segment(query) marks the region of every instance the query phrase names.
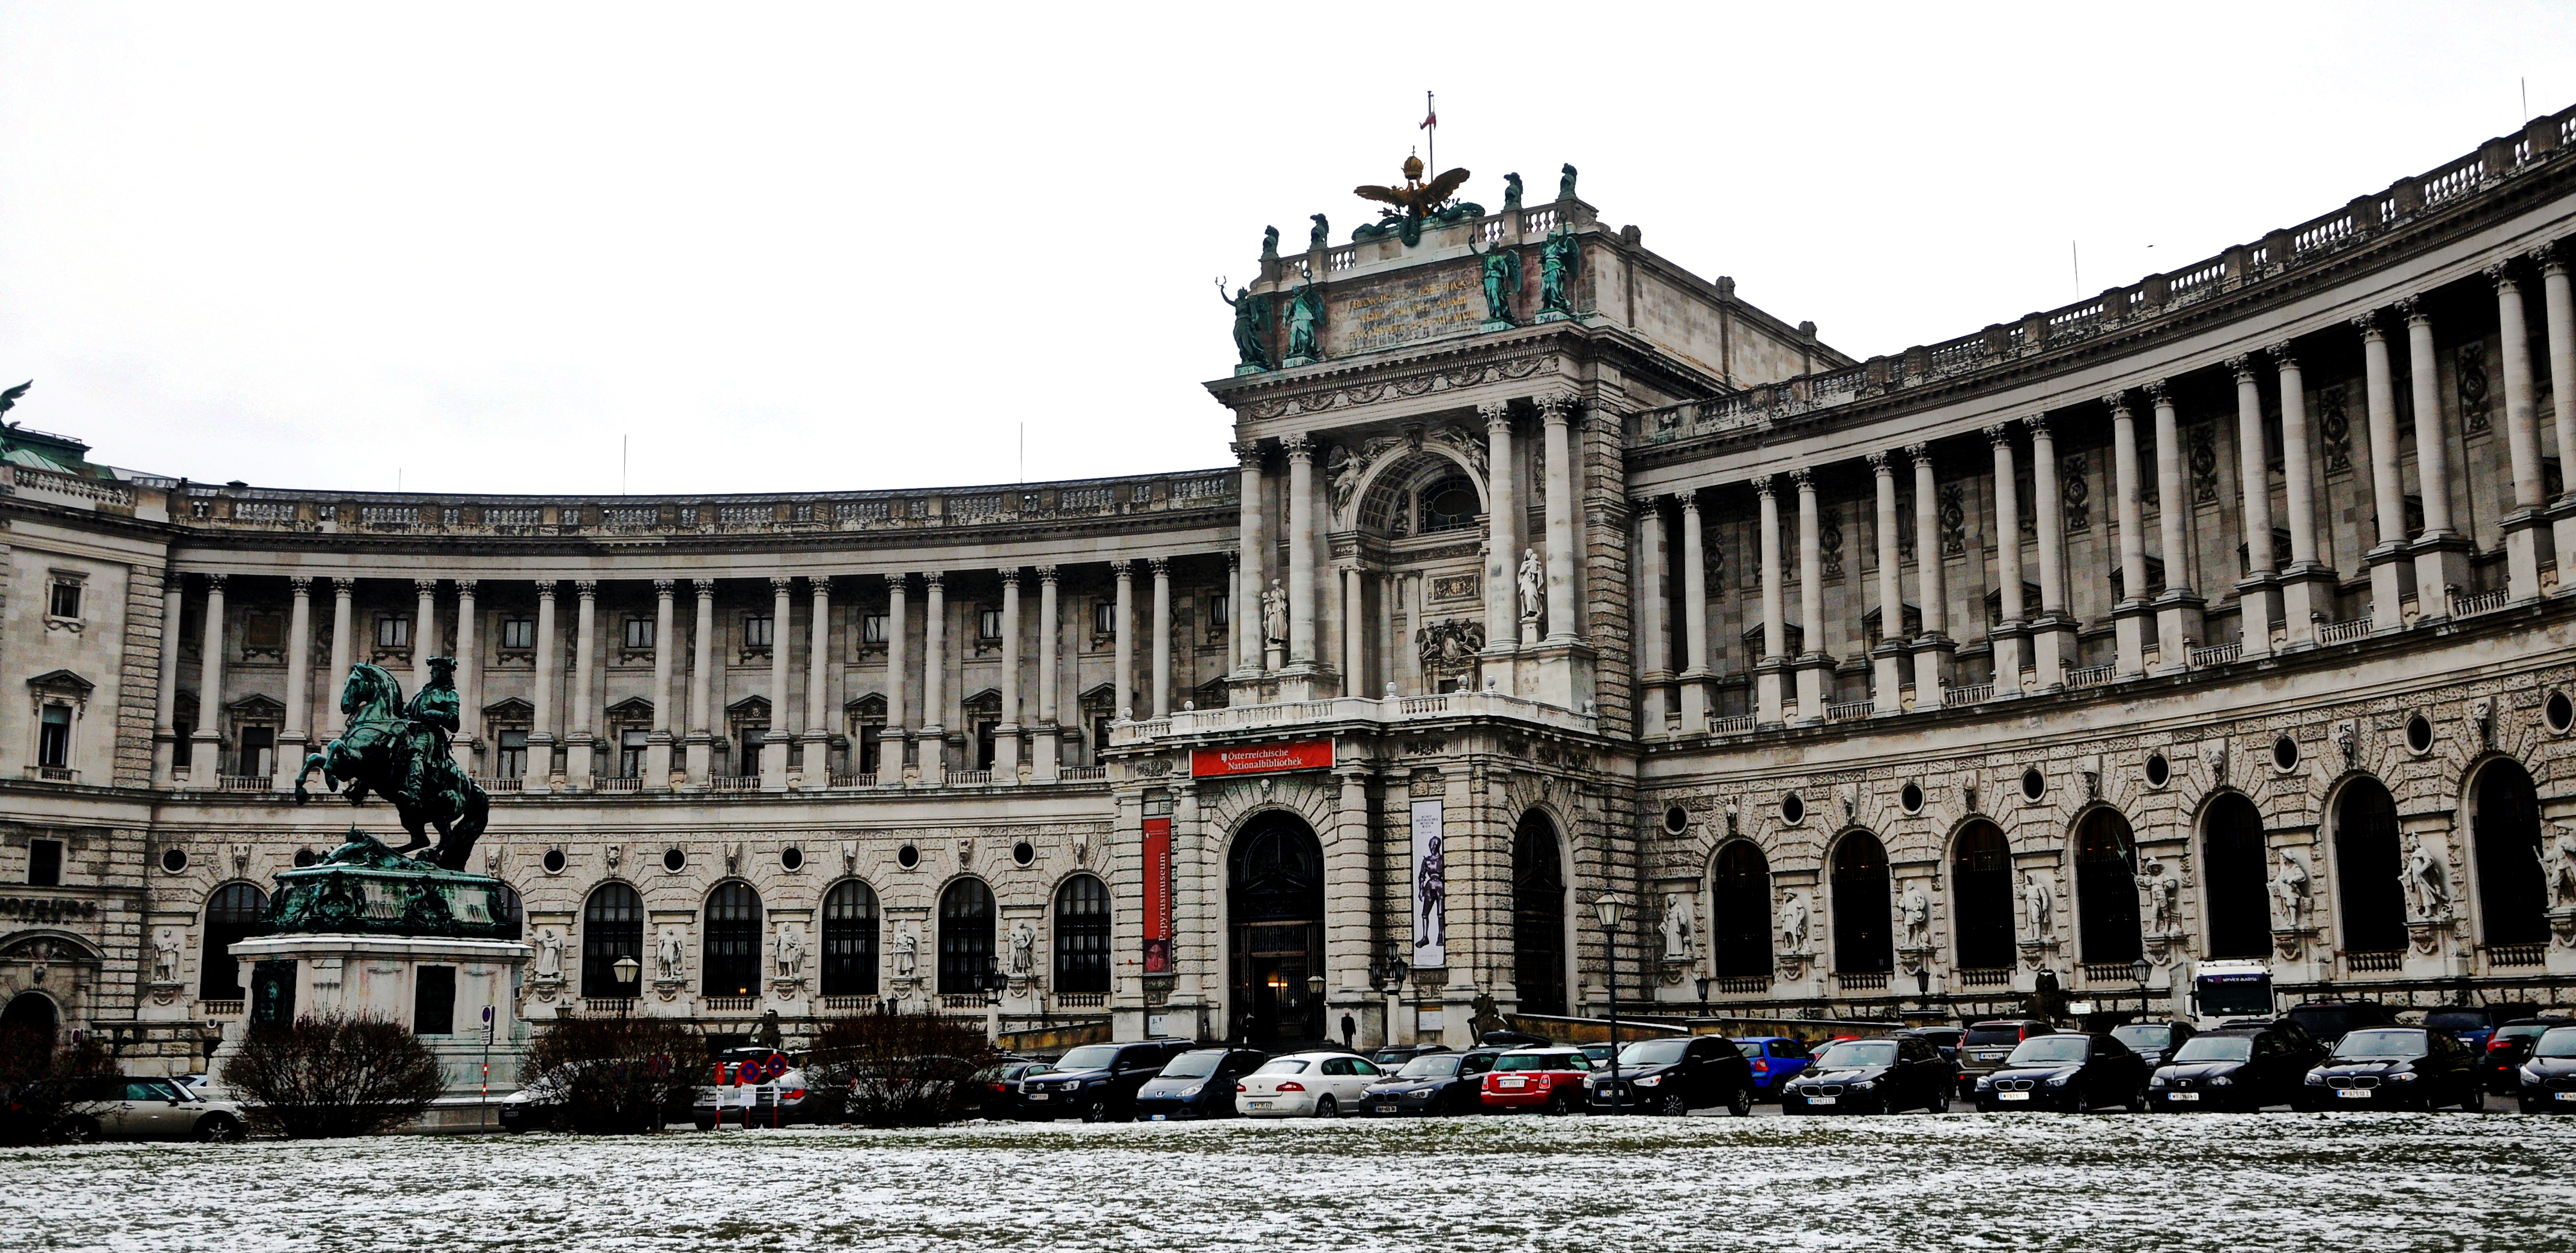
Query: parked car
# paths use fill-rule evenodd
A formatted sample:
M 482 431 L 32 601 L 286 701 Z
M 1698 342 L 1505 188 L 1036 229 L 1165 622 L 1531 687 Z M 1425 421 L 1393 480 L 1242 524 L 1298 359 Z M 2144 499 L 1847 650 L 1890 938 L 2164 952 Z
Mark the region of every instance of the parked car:
M 1017 1118 L 1043 1121 L 1071 1115 L 1087 1121 L 1123 1121 L 1134 1117 L 1136 1093 L 1174 1058 L 1197 1047 L 1192 1041 L 1166 1038 L 1124 1043 L 1087 1044 L 1068 1051 L 1050 1067 L 1023 1075 L 1011 1114 Z
M 2428 1110 L 2449 1107 L 2472 1111 L 2483 1109 L 2483 1081 L 2470 1054 L 2449 1032 L 2421 1027 L 2365 1027 L 2345 1033 L 2321 1064 L 2307 1072 L 2300 1100 L 2301 1108 L 2407 1108 Z
M 2529 1046 L 2530 1055 L 2517 1069 L 2518 1085 L 2516 1091 L 2520 1111 L 2528 1115 L 2547 1112 L 2576 1113 L 2576 1026 L 2557 1026 L 2549 1029 Z
M 1757 1097 L 1776 1100 L 1783 1084 L 1812 1063 L 1813 1055 L 1803 1041 L 1791 1036 L 1745 1036 L 1732 1039 L 1739 1051 L 1748 1059 Z
M 1365 1057 L 1338 1051 L 1315 1051 L 1274 1057 L 1239 1082 L 1236 1100 L 1241 1113 L 1255 1117 L 1336 1117 L 1358 1109 L 1366 1088 L 1386 1073 Z
M 2049 1023 L 2035 1019 L 2000 1019 L 1971 1023 L 1965 1031 L 1958 1053 L 1960 1097 L 1973 1100 L 1978 1079 L 1999 1069 L 2016 1048 L 2027 1039 L 2054 1033 L 2056 1029 Z
M 2539 1007 L 2529 1004 L 2492 1004 L 2471 1006 L 2442 1006 L 2428 1011 L 2422 1025 L 2430 1029 L 2450 1032 L 2457 1042 L 2475 1054 L 2482 1053 L 2498 1028 L 2507 1023 L 2536 1015 Z
M 1901 1036 L 1911 1036 L 1925 1039 L 1948 1056 L 1955 1057 L 1966 1034 L 1966 1027 L 1933 1026 L 1905 1028 L 1890 1034 Z
M 1362 1111 L 1374 1115 L 1450 1115 L 1472 1113 L 1480 1109 L 1479 1091 L 1483 1075 L 1492 1069 L 1502 1050 L 1482 1048 L 1462 1053 L 1441 1052 L 1418 1055 L 1390 1075 L 1366 1087 L 1362 1100 Z
M 1614 1049 L 1613 1045 L 1606 1041 L 1585 1043 L 1578 1047 L 1588 1061 L 1597 1068 L 1606 1066 Z M 1623 1048 L 1636 1042 L 1634 1039 L 1621 1042 L 1618 1047 Z
M 549 1070 L 493 1104 L 499 1124 L 505 1132 L 516 1133 L 543 1130 L 568 1130 L 566 1109 L 575 1081 L 584 1073 L 597 1073 L 600 1069 L 633 1064 L 650 1066 L 653 1080 L 669 1083 L 672 1063 L 665 1057 L 646 1062 L 630 1063 L 607 1059 L 567 1064 Z M 670 1085 L 663 1108 L 653 1117 L 650 1128 L 629 1127 L 630 1130 L 659 1130 L 663 1124 L 692 1120 L 696 1091 L 683 1081 Z M 621 1076 L 613 1072 L 604 1078 L 623 1083 L 633 1072 Z
M 237 1141 L 244 1136 L 245 1120 L 237 1102 L 201 1097 L 168 1078 L 107 1076 L 75 1081 L 77 1089 L 67 1103 L 56 1133 L 63 1139 L 80 1142 L 104 1139 L 190 1139 L 202 1141 Z
M 2286 1024 L 2225 1028 L 2198 1034 L 2181 1044 L 2149 1080 L 2150 1107 L 2160 1110 L 2256 1110 L 2268 1105 L 2297 1103 L 2305 1073 L 2323 1059 L 2324 1052 L 2303 1032 Z
M 2167 1062 L 2174 1051 L 2198 1033 L 2189 1023 L 2161 1020 L 2129 1022 L 2116 1028 L 2110 1033 L 2138 1055 L 2151 1071 Z
M 1270 1058 L 1266 1053 L 1250 1049 L 1215 1047 L 1189 1050 L 1171 1059 L 1160 1072 L 1138 1088 L 1132 1101 L 1136 1118 L 1155 1121 L 1225 1117 L 1236 1114 L 1237 1084 Z
M 1975 1080 L 1975 1101 L 1980 1112 L 2025 1108 L 2052 1108 L 2080 1114 L 2107 1106 L 2122 1106 L 2137 1112 L 2147 1109 L 2148 1073 L 2138 1055 L 2107 1033 L 2053 1033 L 2028 1039 L 2013 1049 L 2000 1068 Z
M 2400 1025 L 2387 1007 L 2376 1002 L 2358 1001 L 2322 1002 L 2303 1003 L 2290 1009 L 2285 1016 L 2296 1022 L 2324 1047 L 2331 1049 L 2344 1034 L 2357 1028 Z
M 813 1084 L 804 1066 L 776 1050 L 756 1046 L 724 1050 L 713 1060 L 713 1083 L 695 1089 L 688 1117 L 700 1131 L 711 1130 L 724 1123 L 761 1127 L 841 1122 L 847 1108 L 848 1084 Z M 784 1067 L 771 1062 L 775 1057 Z
M 1391 1073 L 1398 1071 L 1414 1058 L 1428 1054 L 1447 1053 L 1453 1051 L 1446 1045 L 1417 1043 L 1383 1046 L 1367 1054 L 1372 1063 Z
M 1786 1085 L 1780 1094 L 1783 1114 L 1858 1112 L 1890 1114 L 1909 1108 L 1922 1108 L 1934 1113 L 1947 1113 L 1956 1076 L 1956 1065 L 1931 1042 L 1919 1036 L 1901 1034 L 1833 1043 L 1817 1055 L 1814 1064 Z
M 2564 1026 L 2576 1026 L 2576 1019 L 2555 1017 L 2540 1017 L 2515 1020 L 2496 1028 L 2482 1052 L 2481 1065 L 2489 1091 L 2499 1095 L 2513 1095 L 2519 1088 L 2519 1070 L 2532 1053 L 2533 1044 L 2549 1030 Z
M 1018 1082 L 1031 1073 L 1048 1068 L 1051 1063 L 1031 1058 L 1007 1057 L 976 1072 L 961 1092 L 958 1105 L 960 1114 L 987 1117 L 1006 1116 L 1015 1105 Z
M 1538 1109 L 1550 1114 L 1570 1114 L 1582 1103 L 1584 1083 L 1593 1073 L 1591 1061 L 1582 1050 L 1561 1046 L 1515 1049 L 1500 1055 L 1493 1070 L 1484 1075 L 1479 1102 L 1486 1113 L 1506 1113 L 1521 1109 Z
M 1749 1061 L 1727 1038 L 1711 1035 L 1652 1039 L 1629 1044 L 1620 1049 L 1615 1070 L 1594 1070 L 1585 1084 L 1589 1110 L 1601 1113 L 1626 1112 L 1684 1116 L 1692 1109 L 1724 1106 L 1737 1117 L 1750 1114 L 1755 1090 Z

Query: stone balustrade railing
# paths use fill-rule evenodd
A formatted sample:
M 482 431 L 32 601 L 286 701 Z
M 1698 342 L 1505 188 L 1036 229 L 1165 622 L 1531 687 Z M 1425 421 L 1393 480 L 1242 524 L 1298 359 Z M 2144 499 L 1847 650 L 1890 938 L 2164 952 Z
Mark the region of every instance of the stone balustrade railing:
M 1332 723 L 1360 722 L 1390 724 L 1411 721 L 1468 717 L 1510 718 L 1583 734 L 1598 734 L 1600 721 L 1596 715 L 1571 711 L 1525 698 L 1486 690 L 1388 698 L 1342 697 L 1175 712 L 1167 717 L 1112 723 L 1112 746 L 1147 744 L 1158 739 Z

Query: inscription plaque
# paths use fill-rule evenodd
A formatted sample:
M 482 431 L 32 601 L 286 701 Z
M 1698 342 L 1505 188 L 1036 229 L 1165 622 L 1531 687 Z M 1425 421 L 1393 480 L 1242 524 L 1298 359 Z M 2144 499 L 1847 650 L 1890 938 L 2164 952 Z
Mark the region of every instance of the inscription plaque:
M 1336 292 L 1330 307 L 1334 309 L 1335 341 L 1328 350 L 1337 355 L 1369 352 L 1443 335 L 1472 330 L 1481 325 L 1482 299 L 1478 272 L 1471 267 L 1452 267 L 1429 273 L 1413 272 L 1394 275 Z

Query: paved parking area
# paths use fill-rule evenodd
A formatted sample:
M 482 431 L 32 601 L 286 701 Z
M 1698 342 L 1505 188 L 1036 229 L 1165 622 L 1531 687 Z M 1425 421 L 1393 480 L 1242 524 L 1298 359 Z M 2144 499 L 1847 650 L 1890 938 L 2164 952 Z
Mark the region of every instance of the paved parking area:
M 1781 1118 L 1765 1106 L 1761 1117 L 1366 1120 L 1088 1126 L 973 1124 L 930 1131 L 744 1130 L 606 1139 L 548 1136 L 29 1149 L 0 1155 L 10 1247 L 36 1250 L 699 1250 L 707 1248 L 949 1250 L 1647 1250 L 2034 1249 L 2057 1250 L 2536 1250 L 2569 1248 L 2576 1201 L 2576 1119 L 2501 1114 L 2013 1115 Z

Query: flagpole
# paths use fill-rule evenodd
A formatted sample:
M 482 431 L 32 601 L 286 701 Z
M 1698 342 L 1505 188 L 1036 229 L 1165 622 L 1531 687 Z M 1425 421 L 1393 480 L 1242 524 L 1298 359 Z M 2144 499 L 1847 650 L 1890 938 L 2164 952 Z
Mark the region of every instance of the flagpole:
M 1428 172 L 1432 178 L 1437 178 L 1439 170 L 1436 160 L 1436 101 L 1433 93 L 1426 89 L 1426 154 L 1428 158 Z

